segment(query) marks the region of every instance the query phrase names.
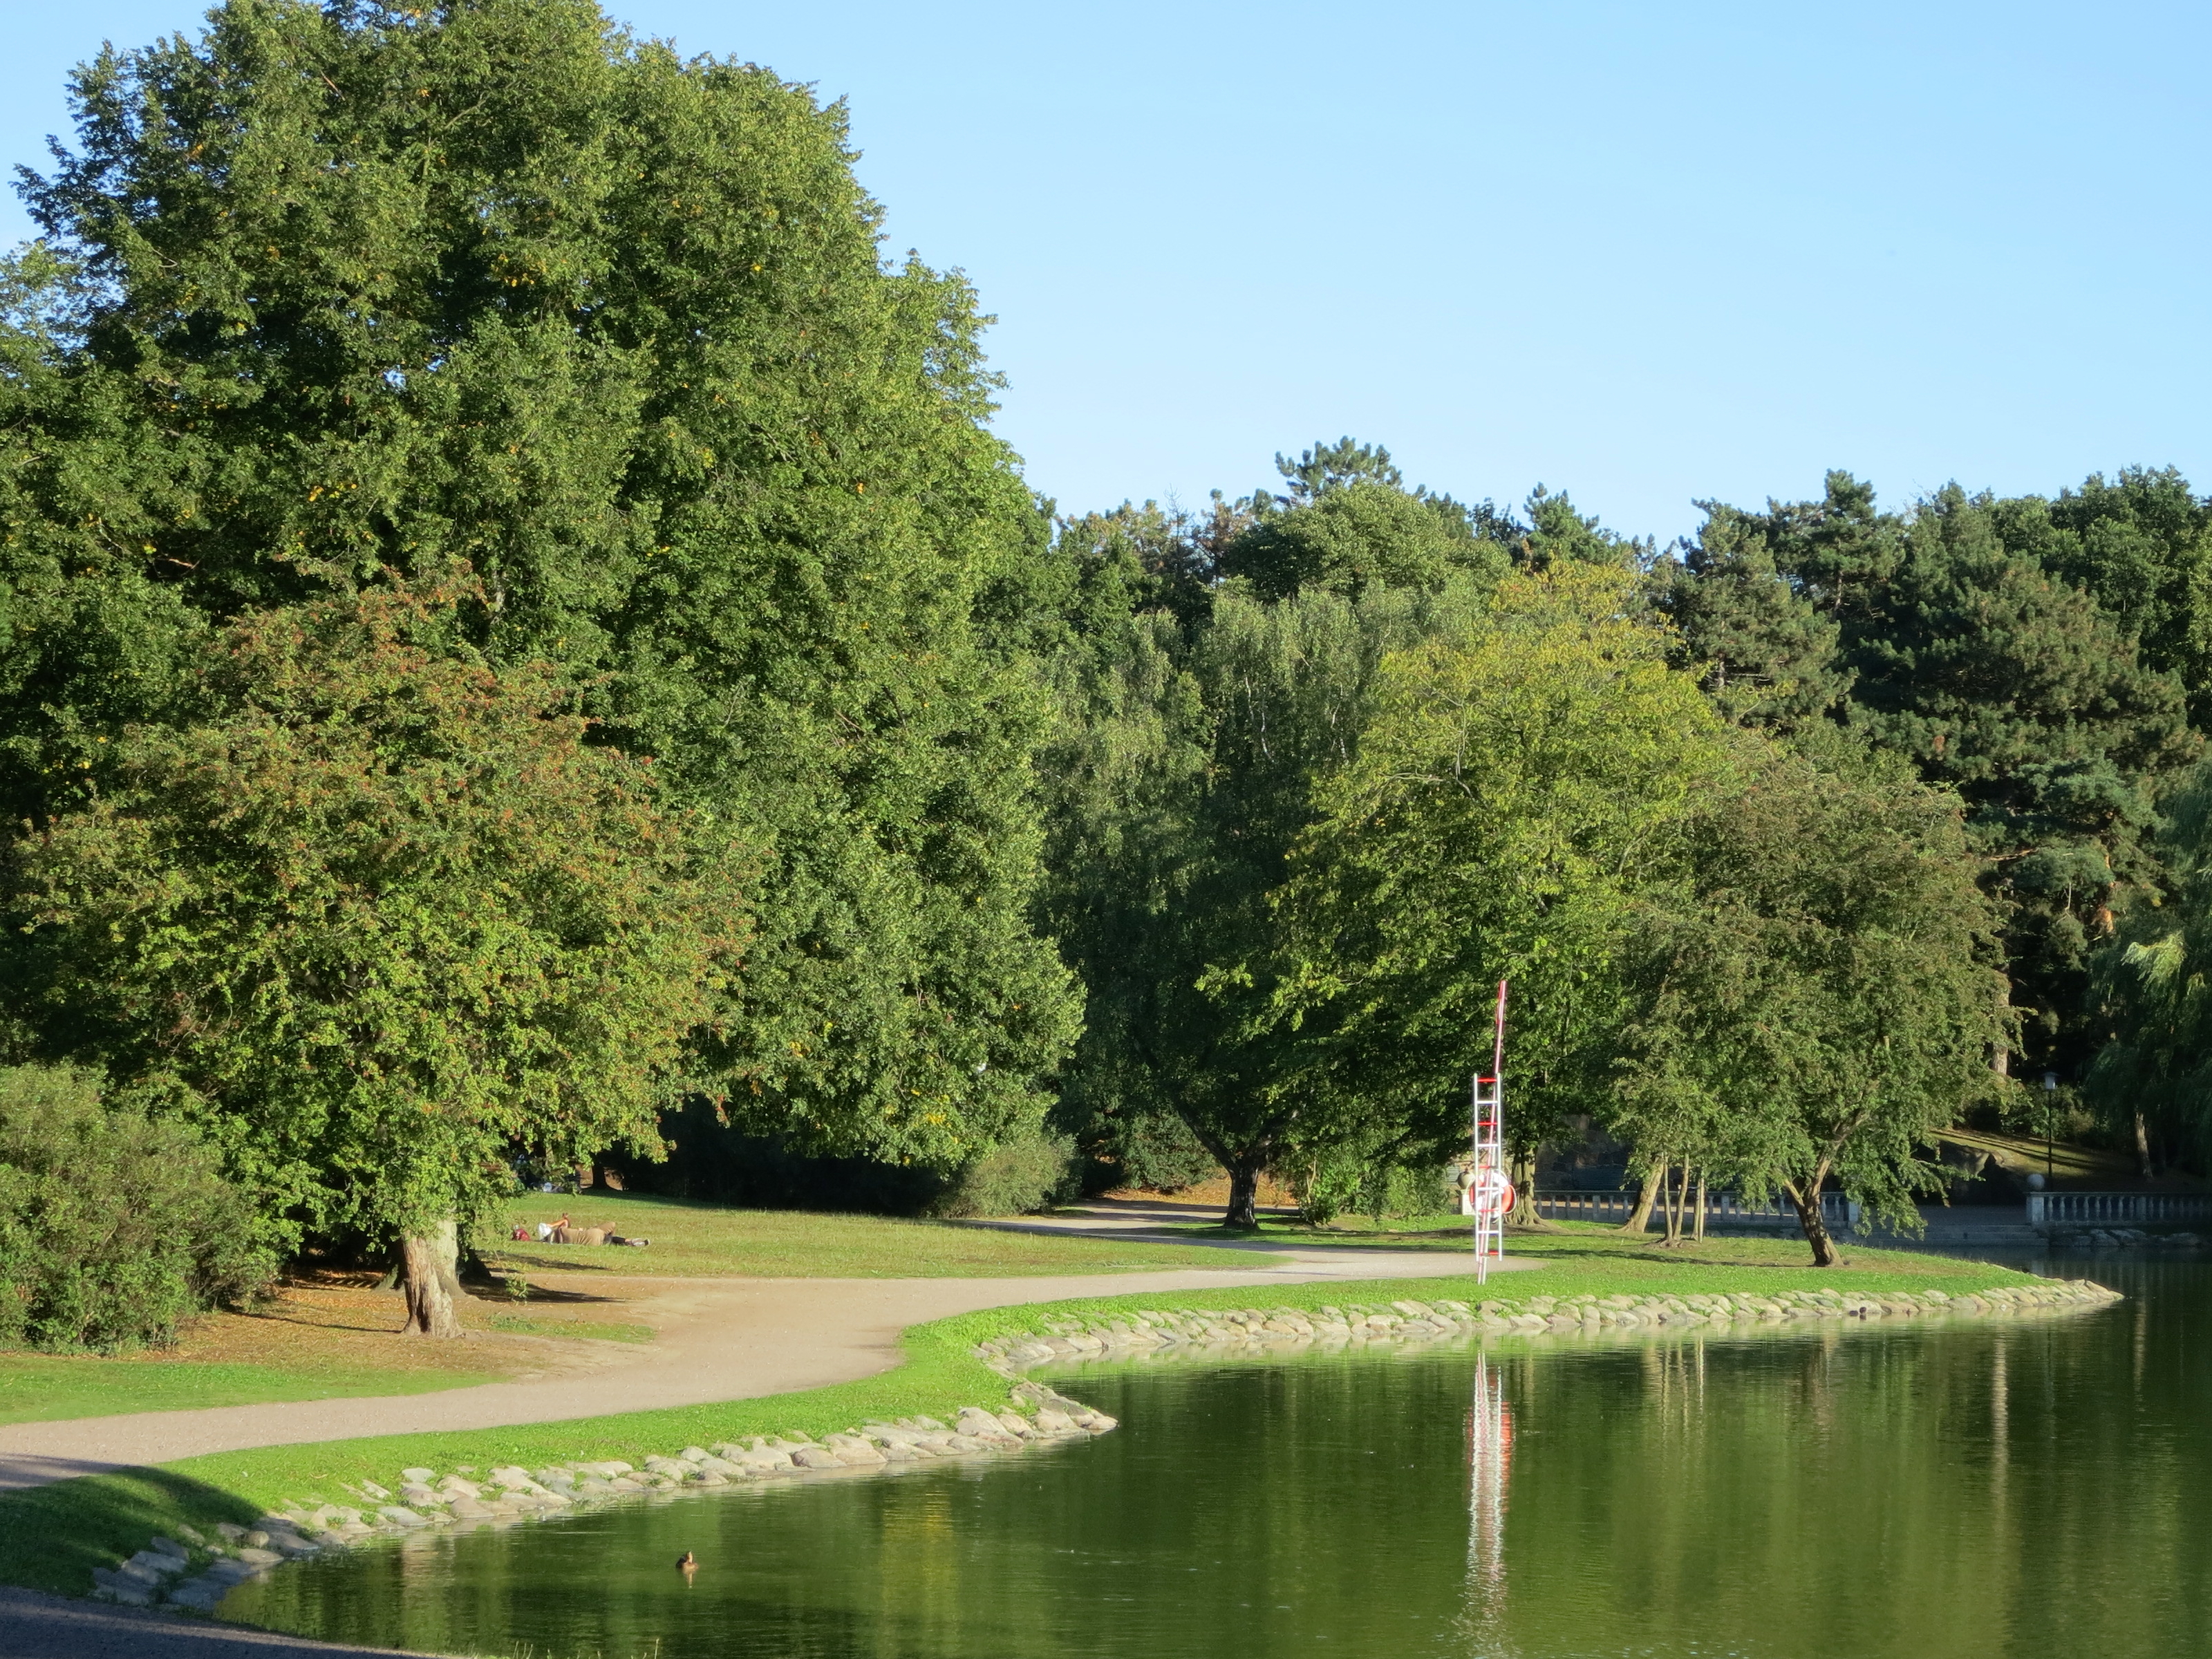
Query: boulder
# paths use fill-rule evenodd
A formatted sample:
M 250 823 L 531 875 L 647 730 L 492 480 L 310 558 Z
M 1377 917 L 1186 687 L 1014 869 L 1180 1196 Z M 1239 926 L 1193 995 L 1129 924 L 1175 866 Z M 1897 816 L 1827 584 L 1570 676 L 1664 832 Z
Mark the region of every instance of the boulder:
M 849 1467 L 880 1467 L 888 1461 L 885 1454 L 863 1437 L 850 1435 L 833 1434 L 827 1437 L 825 1444 L 843 1465 Z

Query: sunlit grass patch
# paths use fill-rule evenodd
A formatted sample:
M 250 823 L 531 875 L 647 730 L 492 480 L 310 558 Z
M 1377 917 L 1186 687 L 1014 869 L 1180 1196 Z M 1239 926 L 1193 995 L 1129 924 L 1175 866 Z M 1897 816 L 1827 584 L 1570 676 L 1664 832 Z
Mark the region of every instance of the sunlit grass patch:
M 855 1214 L 732 1208 L 689 1200 L 596 1191 L 580 1195 L 529 1194 L 504 1206 L 500 1233 L 524 1225 L 534 1237 L 524 1242 L 501 1237 L 486 1244 L 487 1255 L 496 1273 L 549 1269 L 629 1275 L 890 1278 L 1026 1276 L 1191 1267 L 1230 1270 L 1246 1264 L 1224 1252 L 1164 1241 L 1122 1241 L 1000 1231 L 945 1222 Z M 647 1237 L 648 1247 L 556 1245 L 536 1242 L 534 1229 L 566 1213 L 577 1226 L 608 1225 L 626 1237 Z

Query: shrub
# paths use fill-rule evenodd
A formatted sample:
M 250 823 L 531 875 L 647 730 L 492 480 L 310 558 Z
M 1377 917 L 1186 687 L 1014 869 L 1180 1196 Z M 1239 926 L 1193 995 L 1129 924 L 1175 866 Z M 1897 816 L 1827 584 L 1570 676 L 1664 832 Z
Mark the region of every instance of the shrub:
M 1378 1225 L 1384 1220 L 1448 1213 L 1456 1210 L 1459 1197 L 1446 1165 L 1425 1160 L 1410 1167 L 1348 1156 L 1322 1157 L 1308 1169 L 1291 1172 L 1287 1182 L 1298 1200 L 1303 1218 L 1315 1224 L 1326 1224 L 1344 1214 L 1364 1215 Z
M 97 1076 L 72 1068 L 0 1067 L 0 1342 L 52 1349 L 115 1349 L 171 1341 L 178 1321 L 220 1300 L 236 1302 L 264 1291 L 274 1275 L 275 1259 L 255 1241 L 252 1208 L 219 1174 L 216 1157 L 189 1128 L 117 1102 L 103 1102 Z
M 951 1218 L 1035 1212 L 1075 1194 L 1074 1144 L 1041 1128 L 1018 1129 L 1012 1137 L 962 1167 L 929 1206 L 931 1213 Z

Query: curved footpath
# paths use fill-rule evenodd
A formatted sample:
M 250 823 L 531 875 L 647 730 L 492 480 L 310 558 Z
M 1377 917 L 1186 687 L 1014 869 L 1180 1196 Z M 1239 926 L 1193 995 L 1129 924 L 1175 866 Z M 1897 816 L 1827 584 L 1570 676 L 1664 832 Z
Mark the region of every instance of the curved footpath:
M 1289 1282 L 1444 1277 L 1467 1273 L 1472 1263 L 1461 1253 L 1349 1249 L 1303 1249 L 1224 1243 L 1220 1247 L 1263 1258 L 1241 1268 L 994 1279 L 665 1279 L 661 1307 L 673 1315 L 652 1343 L 583 1376 L 504 1382 L 407 1396 L 279 1403 L 0 1426 L 0 1492 L 226 1449 L 437 1430 L 466 1430 L 758 1397 L 874 1376 L 900 1363 L 899 1334 L 910 1325 L 988 1308 L 1075 1298 Z M 332 1644 L 0 1587 L 0 1659 L 327 1659 L 327 1656 L 394 1656 L 398 1650 Z M 1508 1269 L 1537 1265 L 1509 1259 Z
M 581 1376 L 504 1382 L 419 1395 L 250 1405 L 0 1426 L 0 1492 L 236 1449 L 438 1431 L 465 1431 L 762 1397 L 866 1377 L 900 1363 L 899 1334 L 917 1323 L 995 1307 L 1068 1299 L 1288 1282 L 1441 1277 L 1467 1273 L 1471 1260 L 1457 1252 L 1223 1245 L 1261 1259 L 1249 1267 L 994 1279 L 659 1279 L 664 1320 L 654 1340 Z

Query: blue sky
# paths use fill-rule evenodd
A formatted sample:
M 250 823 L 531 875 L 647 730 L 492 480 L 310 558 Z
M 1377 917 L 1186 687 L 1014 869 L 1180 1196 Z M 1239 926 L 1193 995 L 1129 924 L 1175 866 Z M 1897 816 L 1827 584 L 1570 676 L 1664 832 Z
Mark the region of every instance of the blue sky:
M 708 0 L 617 0 L 614 15 L 690 51 L 741 56 L 850 101 L 863 179 L 889 208 L 889 248 L 966 270 L 998 318 L 990 349 L 1010 382 L 999 425 L 1064 509 L 1251 488 L 1272 477 L 1272 453 L 1345 433 L 1389 444 L 1411 477 L 1464 497 L 1516 501 L 1540 480 L 1626 531 L 1672 537 L 1696 527 L 1695 499 L 1814 495 L 1826 467 L 1850 467 L 1896 502 L 1945 483 L 2049 493 L 2094 470 L 2173 464 L 2212 491 L 2212 376 L 2210 8 L 2156 4 L 882 4 L 734 5 Z M 41 163 L 44 134 L 66 129 L 64 76 L 106 38 L 127 46 L 198 21 L 198 8 L 170 0 L 93 0 L 69 8 L 7 0 L 9 52 L 0 68 L 0 147 L 9 162 Z M 30 229 L 11 202 L 0 236 Z

